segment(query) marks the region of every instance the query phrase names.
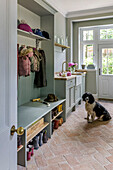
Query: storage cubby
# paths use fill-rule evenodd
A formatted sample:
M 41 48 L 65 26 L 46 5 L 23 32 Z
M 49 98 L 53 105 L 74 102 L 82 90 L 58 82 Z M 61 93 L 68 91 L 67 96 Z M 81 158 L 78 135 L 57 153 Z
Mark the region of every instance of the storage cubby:
M 48 94 L 49 93 L 53 93 L 54 95 L 54 14 L 56 11 L 42 1 L 26 0 L 28 1 L 18 0 L 18 12 L 17 16 L 19 20 L 24 19 L 29 26 L 33 29 L 34 28 L 38 28 L 42 30 L 46 31 L 49 33 L 50 39 L 45 38 L 22 30 L 17 29 L 18 40 L 17 41 L 18 44 L 32 47 L 36 48 L 40 48 L 44 50 L 46 58 L 46 71 L 47 85 L 46 87 L 38 88 L 34 86 L 34 79 L 35 73 L 30 72 L 30 76 L 24 77 L 25 76 L 18 77 L 18 127 L 22 126 L 24 129 L 24 135 L 22 135 L 22 144 L 23 146 L 18 149 L 18 164 L 27 167 L 27 155 L 26 148 L 27 150 L 27 145 L 31 139 L 32 140 L 37 134 L 44 130 L 47 130 L 47 137 L 51 139 L 52 131 L 52 121 L 59 116 L 61 114 L 65 123 L 66 119 L 65 109 L 64 109 L 55 116 L 53 120 L 52 120 L 51 115 L 52 110 L 56 107 L 62 104 L 63 108 L 65 108 L 65 99 L 59 99 L 59 100 L 55 102 L 51 102 L 49 107 L 46 105 L 42 103 L 36 102 L 31 102 L 32 99 L 37 98 L 41 98 L 41 100 L 44 100 Z
M 26 151 L 28 142 L 32 139 L 39 133 L 44 129 L 48 130 L 47 131 L 47 137 L 50 138 L 51 138 L 52 132 L 52 114 L 51 114 L 53 109 L 60 105 L 64 108 L 60 113 L 59 111 L 55 118 L 53 119 L 57 118 L 61 114 L 64 122 L 66 121 L 65 104 L 65 99 L 59 99 L 59 100 L 55 102 L 51 102 L 49 107 L 47 107 L 47 105 L 37 102 L 30 102 L 23 105 L 18 108 L 18 127 L 22 126 L 24 128 L 25 132 L 23 136 L 22 137 L 23 144 L 24 146 L 18 153 L 18 164 L 26 167 L 27 165 L 27 156 Z M 43 121 L 40 123 L 41 119 Z M 30 131 L 31 129 L 31 133 Z M 38 150 L 37 151 L 38 153 Z

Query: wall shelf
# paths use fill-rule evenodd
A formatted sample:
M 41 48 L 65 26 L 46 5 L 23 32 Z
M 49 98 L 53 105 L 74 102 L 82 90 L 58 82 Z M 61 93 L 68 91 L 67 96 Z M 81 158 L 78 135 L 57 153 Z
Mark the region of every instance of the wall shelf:
M 40 41 L 44 40 L 49 41 L 49 39 L 39 36 L 33 33 L 24 31 L 25 30 L 17 29 L 17 34 L 20 35 L 30 38 L 39 40 Z
M 69 48 L 71 47 L 67 46 L 57 43 L 55 43 L 55 46 L 61 47 L 62 48 L 62 52 L 63 51 L 68 48 Z

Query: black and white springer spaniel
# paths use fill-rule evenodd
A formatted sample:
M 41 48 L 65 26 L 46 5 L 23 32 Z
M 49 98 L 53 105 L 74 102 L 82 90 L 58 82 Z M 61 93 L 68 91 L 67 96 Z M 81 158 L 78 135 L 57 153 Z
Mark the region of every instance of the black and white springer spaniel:
M 111 119 L 111 117 L 109 113 L 100 103 L 96 102 L 92 94 L 90 93 L 84 93 L 82 97 L 83 101 L 85 101 L 85 108 L 87 112 L 87 118 L 86 118 L 88 122 L 93 122 L 96 116 L 100 121 L 107 121 Z M 88 118 L 92 117 L 91 118 L 91 119 Z

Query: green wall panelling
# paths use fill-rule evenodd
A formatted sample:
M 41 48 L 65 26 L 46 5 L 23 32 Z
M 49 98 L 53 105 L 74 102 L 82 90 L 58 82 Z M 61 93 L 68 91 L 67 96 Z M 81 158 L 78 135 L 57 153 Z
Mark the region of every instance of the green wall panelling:
M 18 78 L 18 106 L 19 106 L 28 102 L 32 99 L 35 98 L 40 97 L 40 88 L 38 88 L 34 87 L 34 79 L 35 73 L 31 73 L 30 76 L 26 77 L 21 76 L 21 77 Z

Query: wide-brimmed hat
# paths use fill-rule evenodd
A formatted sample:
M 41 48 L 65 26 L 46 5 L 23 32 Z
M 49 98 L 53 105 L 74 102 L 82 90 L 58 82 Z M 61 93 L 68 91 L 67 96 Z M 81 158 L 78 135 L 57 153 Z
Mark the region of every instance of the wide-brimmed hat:
M 48 94 L 46 99 L 44 99 L 44 101 L 53 102 L 58 101 L 58 98 L 53 94 Z
M 32 53 L 32 57 L 33 55 L 33 49 L 32 48 L 28 48 L 27 50 L 27 48 L 23 48 L 20 53 L 20 56 L 25 56 L 31 53 Z

